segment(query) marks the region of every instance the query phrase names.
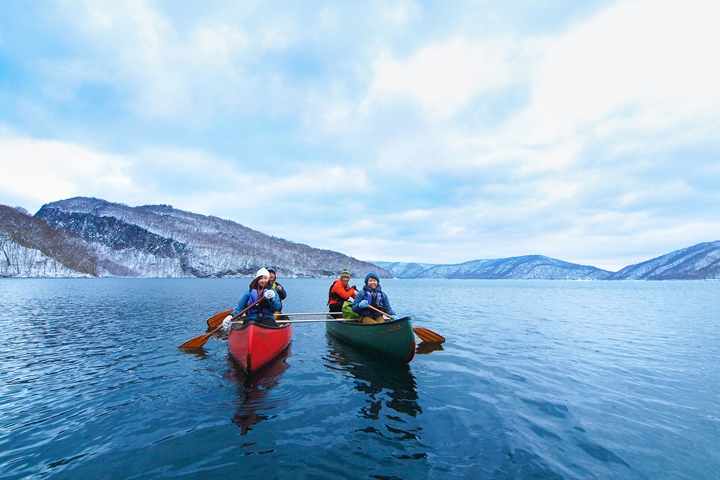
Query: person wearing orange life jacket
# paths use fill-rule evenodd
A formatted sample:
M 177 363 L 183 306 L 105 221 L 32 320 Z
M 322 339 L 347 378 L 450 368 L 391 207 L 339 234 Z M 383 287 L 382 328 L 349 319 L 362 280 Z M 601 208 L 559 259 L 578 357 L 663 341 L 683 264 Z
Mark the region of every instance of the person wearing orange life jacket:
M 329 296 L 328 303 L 329 311 L 335 313 L 341 313 L 343 304 L 346 301 L 352 301 L 357 294 L 357 288 L 354 286 L 349 286 L 350 274 L 348 270 L 344 269 L 341 273 L 339 278 L 333 281 L 333 283 L 329 290 Z M 339 317 L 342 315 L 333 315 Z

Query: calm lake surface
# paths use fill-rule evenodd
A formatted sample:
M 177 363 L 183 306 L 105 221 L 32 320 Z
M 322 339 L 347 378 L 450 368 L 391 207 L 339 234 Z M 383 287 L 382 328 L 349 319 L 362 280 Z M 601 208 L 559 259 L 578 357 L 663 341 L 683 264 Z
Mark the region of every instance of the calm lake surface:
M 381 283 L 398 315 L 412 315 L 415 326 L 427 327 L 447 337 L 442 350 L 419 352 L 409 365 L 380 360 L 327 336 L 324 323 L 297 324 L 288 355 L 247 379 L 228 355 L 226 340 L 212 337 L 201 353 L 185 353 L 176 346 L 206 331 L 206 318 L 234 306 L 250 279 L 0 279 L 0 478 L 340 478 L 385 479 L 456 478 L 720 478 L 720 282 L 622 282 L 386 280 Z M 280 280 L 289 292 L 284 312 L 324 312 L 330 280 Z

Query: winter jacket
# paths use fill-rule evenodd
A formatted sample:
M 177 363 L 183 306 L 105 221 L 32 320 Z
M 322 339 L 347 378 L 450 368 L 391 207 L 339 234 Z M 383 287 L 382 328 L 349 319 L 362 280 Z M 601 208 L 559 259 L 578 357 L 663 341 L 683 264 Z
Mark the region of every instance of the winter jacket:
M 341 304 L 356 295 L 356 289 L 352 286 L 345 287 L 340 280 L 341 279 L 336 279 L 330 288 L 329 293 L 328 305 Z
M 275 289 L 280 298 L 279 297 L 280 301 L 285 300 L 286 296 L 287 298 L 287 293 L 285 287 L 280 284 L 276 282 L 275 282 L 271 284 L 271 288 Z M 282 290 L 277 290 L 278 285 L 282 287 Z
M 272 301 L 267 300 L 262 296 L 267 289 L 260 290 L 256 289 L 252 289 L 247 291 L 240 299 L 237 306 L 232 313 L 233 317 L 253 303 L 259 298 L 263 298 L 260 303 L 246 312 L 247 320 L 256 320 L 264 318 L 274 319 L 274 312 L 280 311 L 281 307 L 278 292 L 272 289 L 275 293 L 275 299 Z
M 371 289 L 368 285 L 365 285 L 362 292 L 357 295 L 351 309 L 362 317 L 363 316 L 369 316 L 375 318 L 383 315 L 369 308 L 360 309 L 359 304 L 362 300 L 366 300 L 368 304 L 392 316 L 396 316 L 391 307 L 387 295 L 382 290 L 381 286 L 379 284 L 375 289 Z

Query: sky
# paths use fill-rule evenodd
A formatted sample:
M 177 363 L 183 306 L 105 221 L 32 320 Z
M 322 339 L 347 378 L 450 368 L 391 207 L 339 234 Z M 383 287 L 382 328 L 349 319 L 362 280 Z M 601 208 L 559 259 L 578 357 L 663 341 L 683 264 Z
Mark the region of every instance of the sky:
M 85 1 L 0 2 L 0 203 L 36 212 L 43 204 L 77 196 L 95 197 L 132 206 L 159 204 L 231 220 L 270 235 L 372 261 L 451 263 L 537 254 L 612 271 L 702 242 L 720 240 L 720 8 L 717 0 L 589 1 L 562 0 L 534 1 L 459 0 L 450 2 L 390 1 Z

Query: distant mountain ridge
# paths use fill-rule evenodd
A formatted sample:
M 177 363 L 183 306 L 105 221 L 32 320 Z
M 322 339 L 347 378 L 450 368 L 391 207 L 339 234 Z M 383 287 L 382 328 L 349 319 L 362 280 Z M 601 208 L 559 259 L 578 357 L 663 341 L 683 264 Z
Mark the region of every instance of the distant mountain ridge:
M 594 267 L 575 264 L 539 255 L 532 255 L 500 259 L 486 260 L 476 260 L 453 265 L 381 262 L 373 262 L 389 271 L 397 278 L 437 278 L 460 279 L 552 279 L 575 280 L 603 280 L 612 276 L 611 272 Z
M 389 278 L 391 274 L 377 266 L 333 251 L 318 249 L 263 234 L 232 221 L 179 210 L 167 205 L 150 205 L 134 207 L 93 198 L 77 197 L 44 205 L 35 215 L 56 230 L 69 232 L 82 239 L 94 254 L 98 268 L 97 275 L 141 277 L 250 277 L 261 267 L 274 268 L 280 277 L 334 277 L 346 267 L 358 278 L 374 270 L 382 277 Z
M 397 262 L 366 262 L 329 250 L 323 250 L 266 235 L 234 222 L 175 209 L 168 205 L 149 205 L 134 207 L 93 198 L 78 197 L 46 204 L 32 217 L 24 209 L 0 205 L 0 277 L 62 277 L 85 276 L 160 277 L 250 277 L 260 266 L 275 268 L 281 277 L 333 278 L 346 267 L 355 278 L 362 278 L 370 271 L 375 271 L 383 278 L 511 279 L 616 280 L 687 280 L 720 278 L 720 241 L 702 243 L 612 272 L 591 266 L 575 264 L 539 255 L 470 261 L 453 265 Z
M 720 241 L 702 243 L 672 252 L 644 262 L 628 266 L 611 275 L 608 279 L 659 280 L 681 280 L 714 279 L 720 278 Z
M 392 273 L 397 278 L 497 279 L 553 279 L 576 280 L 683 280 L 720 279 L 720 240 L 695 245 L 640 263 L 628 266 L 614 273 L 594 267 L 575 264 L 539 255 L 524 256 L 490 260 L 477 260 L 456 264 L 429 264 L 394 262 L 373 262 Z

